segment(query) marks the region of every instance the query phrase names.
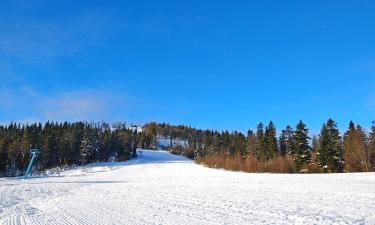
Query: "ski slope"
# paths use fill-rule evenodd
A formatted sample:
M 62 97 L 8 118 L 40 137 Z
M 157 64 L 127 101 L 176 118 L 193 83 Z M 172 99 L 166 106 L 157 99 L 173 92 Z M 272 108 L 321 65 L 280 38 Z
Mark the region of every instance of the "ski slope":
M 159 151 L 143 151 L 142 157 L 123 163 L 103 163 L 66 171 L 58 175 L 25 180 L 21 179 L 0 179 L 0 224 L 95 224 L 210 224 L 375 224 L 375 173 L 294 175 L 290 174 L 247 174 L 206 168 L 182 157 Z

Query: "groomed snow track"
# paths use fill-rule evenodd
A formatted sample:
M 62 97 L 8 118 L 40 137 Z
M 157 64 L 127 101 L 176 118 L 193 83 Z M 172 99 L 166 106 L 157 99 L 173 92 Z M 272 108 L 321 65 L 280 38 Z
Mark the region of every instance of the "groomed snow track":
M 211 169 L 198 165 L 180 156 L 175 156 L 165 152 L 143 150 L 142 157 L 123 163 L 96 164 L 64 172 L 57 176 L 50 176 L 25 180 L 21 179 L 0 179 L 0 224 L 70 224 L 74 225 L 131 224 L 295 224 L 375 224 L 375 173 L 294 175 L 290 174 L 250 174 Z

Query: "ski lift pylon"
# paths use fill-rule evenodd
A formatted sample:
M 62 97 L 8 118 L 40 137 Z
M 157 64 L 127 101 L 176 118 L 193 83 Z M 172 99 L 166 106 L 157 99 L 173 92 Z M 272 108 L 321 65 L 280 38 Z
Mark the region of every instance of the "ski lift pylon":
M 31 159 L 29 165 L 25 174 L 24 178 L 27 179 L 28 176 L 31 170 L 32 166 L 33 163 L 36 157 L 39 152 L 39 150 L 37 149 L 30 149 L 31 157 Z

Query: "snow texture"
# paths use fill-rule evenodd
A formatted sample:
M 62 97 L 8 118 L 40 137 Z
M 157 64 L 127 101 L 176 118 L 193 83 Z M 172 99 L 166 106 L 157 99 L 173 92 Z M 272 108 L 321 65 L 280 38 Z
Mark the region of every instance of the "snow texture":
M 104 163 L 87 166 L 63 172 L 58 175 L 27 179 L 0 179 L 0 224 L 145 224 L 375 224 L 375 173 L 341 174 L 250 174 L 205 168 L 185 158 L 160 151 L 149 151 L 143 150 L 142 157 L 123 163 Z
M 171 139 L 167 137 L 168 138 L 158 137 L 157 139 L 157 143 L 158 149 L 160 149 L 167 148 L 171 146 Z M 186 147 L 187 145 L 187 141 L 182 139 L 174 138 L 173 140 L 172 138 L 172 143 L 173 147 L 179 146 Z

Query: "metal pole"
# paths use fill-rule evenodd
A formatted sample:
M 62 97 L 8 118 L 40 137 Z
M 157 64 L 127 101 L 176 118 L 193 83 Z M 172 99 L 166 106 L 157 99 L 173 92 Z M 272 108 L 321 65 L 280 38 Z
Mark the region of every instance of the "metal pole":
M 27 179 L 28 176 L 31 170 L 32 166 L 33 163 L 36 157 L 38 151 L 34 150 L 31 150 L 32 157 L 28 167 L 24 178 Z

